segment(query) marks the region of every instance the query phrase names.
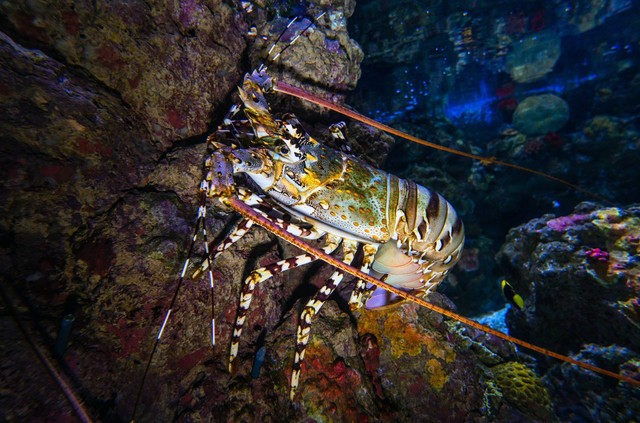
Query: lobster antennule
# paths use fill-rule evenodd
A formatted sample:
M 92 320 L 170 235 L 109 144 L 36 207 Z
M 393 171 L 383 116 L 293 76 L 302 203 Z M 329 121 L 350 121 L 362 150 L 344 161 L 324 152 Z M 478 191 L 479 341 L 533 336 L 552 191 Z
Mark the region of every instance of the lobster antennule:
M 255 223 L 304 251 L 349 274 L 412 302 L 450 318 L 477 329 L 536 352 L 618 380 L 623 381 L 640 388 L 640 381 L 598 367 L 546 349 L 511 336 L 446 309 L 430 303 L 426 300 L 418 297 L 375 278 L 321 251 L 314 248 L 295 236 L 288 233 L 270 221 L 261 216 L 239 199 L 231 197 L 221 198 L 221 201 L 245 217 L 254 221 Z
M 281 32 L 276 40 L 272 45 L 268 52 L 266 57 L 263 63 L 259 66 L 258 71 L 266 71 L 266 67 L 265 63 L 270 62 L 275 63 L 282 53 L 292 46 L 300 37 L 326 14 L 326 11 L 324 11 L 317 16 L 297 35 L 288 43 L 276 54 L 271 58 L 271 54 L 281 39 L 287 31 L 296 21 L 299 17 L 294 17 L 288 24 L 285 29 Z
M 312 95 L 299 88 L 280 81 L 274 81 L 273 90 L 285 94 L 298 98 L 329 109 L 365 124 L 381 130 L 388 133 L 431 148 L 480 161 L 484 166 L 497 165 L 512 168 L 524 172 L 533 174 L 553 181 L 571 188 L 577 191 L 599 200 L 607 204 L 613 204 L 610 200 L 602 196 L 570 182 L 546 173 L 515 164 L 499 160 L 494 156 L 487 157 L 465 152 L 424 140 L 401 131 L 376 121 L 350 109 L 323 99 Z

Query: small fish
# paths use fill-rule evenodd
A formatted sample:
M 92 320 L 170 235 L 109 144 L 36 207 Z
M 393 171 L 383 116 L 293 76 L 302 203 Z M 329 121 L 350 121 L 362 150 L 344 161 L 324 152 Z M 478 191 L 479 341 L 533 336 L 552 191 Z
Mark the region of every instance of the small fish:
M 516 293 L 510 283 L 506 280 L 502 280 L 501 285 L 503 294 L 509 302 L 520 310 L 524 310 L 524 300 L 520 295 Z

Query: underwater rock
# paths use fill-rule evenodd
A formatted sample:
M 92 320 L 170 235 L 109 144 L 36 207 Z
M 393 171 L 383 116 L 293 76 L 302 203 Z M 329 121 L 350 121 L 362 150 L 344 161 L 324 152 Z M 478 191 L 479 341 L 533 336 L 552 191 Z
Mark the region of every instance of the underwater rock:
M 0 146 L 0 262 L 4 279 L 30 306 L 20 308 L 20 317 L 38 322 L 46 338 L 34 340 L 47 347 L 48 337 L 54 339 L 61 318 L 72 307 L 76 321 L 63 361 L 92 418 L 107 421 L 129 421 L 143 369 L 176 283 L 197 211 L 205 133 L 226 113 L 244 72 L 248 72 L 247 19 L 260 28 L 267 27 L 268 11 L 254 6 L 254 14 L 245 13 L 234 4 L 217 1 L 153 2 L 1 2 L 3 21 L 0 37 L 0 130 L 4 136 Z M 230 376 L 224 366 L 244 268 L 263 265 L 297 253 L 260 230 L 252 231 L 215 263 L 216 305 L 219 346 L 211 351 L 208 325 L 211 302 L 207 289 L 196 283 L 186 283 L 147 380 L 139 415 L 167 422 L 187 414 L 208 418 L 214 408 L 224 415 L 251 415 L 252 385 L 257 387 L 266 415 L 274 409 L 289 410 L 285 365 L 260 380 L 265 385 Z M 331 49 L 342 66 L 313 71 L 316 79 L 328 81 L 325 90 L 343 92 L 353 87 L 359 74 L 358 48 L 346 38 L 345 20 L 336 15 L 334 29 L 313 29 L 312 45 L 304 47 L 307 68 Z M 300 294 L 294 294 L 304 274 L 294 272 L 279 279 L 255 297 L 258 306 L 249 317 L 254 325 L 246 331 L 251 344 L 240 351 L 250 364 L 262 328 L 273 329 Z M 43 391 L 28 389 L 16 379 L 29 372 L 29 380 L 37 380 L 42 369 L 34 367 L 1 372 L 0 380 L 17 388 L 0 398 L 3 418 L 10 420 L 63 420 L 69 416 L 54 416 L 53 407 L 34 407 Z M 212 212 L 208 231 L 219 233 L 229 216 Z M 290 323 L 286 336 L 287 354 L 292 354 L 295 325 Z M 8 362 L 24 365 L 25 361 L 6 357 Z M 7 350 L 7 354 L 20 354 L 18 347 Z M 354 5 L 346 2 L 344 14 Z M 196 251 L 195 262 L 203 251 Z
M 640 159 L 640 133 L 636 125 L 623 118 L 609 115 L 597 115 L 587 121 L 579 132 L 572 134 L 569 143 L 573 151 L 566 158 L 579 158 L 580 167 L 574 166 L 575 179 L 582 174 L 588 176 L 584 183 L 594 186 L 602 186 L 605 182 L 608 186 L 606 190 L 610 198 L 622 203 L 638 201 L 638 188 L 635 182 L 639 178 L 637 174 L 638 168 L 637 164 Z
M 507 55 L 505 65 L 506 70 L 511 76 L 514 81 L 521 83 L 528 83 L 540 79 L 550 72 L 551 72 L 561 53 L 561 45 L 560 36 L 554 31 L 542 31 L 530 35 L 511 45 L 511 50 Z
M 319 96 L 334 103 L 343 104 L 348 92 L 355 88 L 361 74 L 360 65 L 364 58 L 364 54 L 358 43 L 351 39 L 347 30 L 347 19 L 353 14 L 355 2 L 348 0 L 333 2 L 331 8 L 320 22 L 329 22 L 329 25 L 312 25 L 293 45 L 289 46 L 278 60 L 279 67 L 268 66 L 272 74 L 280 81 L 291 83 L 311 94 Z M 256 68 L 265 60 L 265 54 L 291 21 L 289 17 L 279 17 L 268 22 L 261 30 L 267 37 L 257 37 L 253 44 L 249 46 L 250 65 Z M 297 115 L 303 117 L 302 110 L 310 109 L 317 113 L 326 112 L 326 109 L 299 100 L 285 101 L 286 105 Z M 312 23 L 307 18 L 294 22 L 281 41 L 286 43 Z M 311 5 L 311 9 L 306 12 L 310 16 L 317 16 L 326 10 L 318 6 Z M 272 53 L 272 57 L 276 55 L 277 49 Z
M 515 43 L 511 44 L 511 50 L 507 55 L 505 66 L 506 70 L 514 81 L 523 83 L 536 81 L 552 71 L 561 54 L 560 41 L 560 37 L 553 31 L 542 31 L 530 35 Z
M 614 384 L 589 371 L 565 363 L 553 367 L 545 376 L 544 380 L 554 400 L 558 417 L 563 421 L 574 421 L 576 416 L 580 416 L 581 421 L 598 422 L 604 421 L 631 422 L 635 421 L 640 413 L 640 400 L 638 400 L 637 387 L 632 387 L 625 383 Z M 620 369 L 623 375 L 637 378 L 640 371 L 640 361 L 638 354 L 628 349 L 613 345 L 609 346 L 603 346 L 592 344 L 587 344 L 576 354 L 570 355 L 573 359 L 594 364 L 602 368 L 613 369 Z
M 496 257 L 507 278 L 524 299 L 524 311 L 509 310 L 506 319 L 510 334 L 557 352 L 631 378 L 640 378 L 640 259 L 640 205 L 604 208 L 593 203 L 579 204 L 571 215 L 563 216 L 546 215 L 510 230 L 505 243 Z M 539 366 L 543 368 L 545 384 L 548 388 L 558 417 L 564 421 L 580 416 L 581 421 L 633 421 L 640 408 L 640 398 L 635 387 L 565 363 L 541 359 Z
M 629 138 L 633 138 L 635 134 L 629 134 L 629 128 L 626 127 L 624 120 L 616 117 L 604 115 L 596 115 L 584 125 L 583 133 L 586 138 L 591 141 L 589 148 L 600 146 L 599 150 L 603 150 L 610 148 L 609 144 L 620 143 Z
M 519 104 L 514 114 L 513 123 L 516 129 L 521 132 L 528 135 L 540 135 L 561 129 L 567 122 L 569 118 L 569 106 L 563 99 L 555 95 L 549 94 L 528 97 Z
M 593 29 L 601 25 L 608 19 L 633 7 L 633 3 L 625 1 L 618 2 L 616 1 L 612 2 L 599 0 L 600 1 L 579 2 L 572 5 L 574 7 L 566 7 L 559 4 L 557 8 L 558 17 L 566 21 L 566 25 L 575 33 L 582 33 Z
M 4 32 L 0 32 L 0 130 L 4 136 L 0 148 L 0 204 L 1 267 L 7 282 L 30 306 L 20 309 L 21 317 L 38 322 L 43 334 L 54 336 L 60 317 L 73 308 L 76 322 L 64 359 L 67 372 L 92 416 L 105 421 L 124 420 L 136 392 L 130 381 L 138 378 L 140 362 L 148 354 L 147 339 L 158 318 L 185 247 L 197 202 L 195 188 L 200 179 L 202 151 L 195 143 L 177 151 L 169 150 L 175 141 L 207 132 L 211 108 L 220 108 L 241 77 L 241 59 L 245 46 L 242 15 L 232 7 L 221 3 L 207 7 L 194 2 L 177 4 L 160 2 L 92 3 L 42 2 L 0 3 Z M 2 396 L 0 407 L 6 420 L 43 420 L 50 418 L 47 407 L 21 407 L 34 402 L 35 390 L 25 390 Z M 3 382 L 12 384 L 14 376 L 37 371 L 37 362 L 21 371 L 2 375 Z M 161 183 L 150 182 L 154 172 L 164 170 Z M 34 340 L 46 349 L 48 338 Z M 197 27 L 200 37 L 189 35 Z M 157 399 L 165 389 L 158 385 Z M 228 45 L 208 41 L 213 37 Z
M 80 69 L 101 85 L 101 89 L 117 94 L 128 110 L 145 117 L 140 123 L 152 142 L 168 147 L 175 140 L 200 134 L 206 131 L 211 110 L 223 105 L 226 96 L 237 84 L 242 76 L 241 59 L 246 46 L 245 35 L 248 26 L 241 13 L 231 6 L 217 0 L 208 5 L 197 1 L 172 3 L 163 1 L 139 2 L 108 2 L 95 5 L 91 3 L 45 2 L 5 2 L 0 5 L 0 11 L 14 32 L 67 66 L 53 76 L 61 84 L 76 73 L 72 68 Z
M 640 351 L 640 315 L 639 311 L 640 285 L 640 206 L 630 206 L 623 208 L 598 208 L 594 203 L 581 203 L 571 215 L 558 217 L 547 215 L 510 230 L 505 243 L 496 257 L 509 281 L 525 300 L 524 312 L 509 311 L 506 319 L 511 335 L 535 341 L 550 349 L 562 353 L 578 350 L 584 343 L 597 343 L 603 345 L 618 343 L 635 351 Z
M 396 307 L 362 311 L 358 319 L 358 331 L 361 340 L 369 340 L 369 349 L 375 348 L 374 360 L 364 364 L 368 374 L 363 375 L 377 387 L 377 397 L 388 414 L 379 415 L 382 419 L 391 417 L 398 421 L 484 421 L 513 421 L 514 416 L 534 418 L 536 413 L 525 407 L 521 410 L 514 404 L 496 399 L 494 408 L 487 406 L 487 398 L 495 393 L 485 366 L 491 366 L 508 362 L 516 357 L 513 346 L 489 335 L 455 322 L 445 320 L 439 315 L 409 303 L 405 303 Z M 446 308 L 452 307 L 450 301 L 445 297 L 437 293 L 430 296 L 432 302 Z M 371 354 L 362 356 L 368 358 Z

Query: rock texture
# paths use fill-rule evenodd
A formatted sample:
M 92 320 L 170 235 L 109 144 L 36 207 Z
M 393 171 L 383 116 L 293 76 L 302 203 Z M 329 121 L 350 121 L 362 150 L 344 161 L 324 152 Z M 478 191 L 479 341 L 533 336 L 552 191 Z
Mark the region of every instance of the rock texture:
M 95 421 L 129 421 L 149 353 L 174 291 L 196 215 L 196 194 L 206 133 L 218 125 L 232 104 L 236 84 L 257 64 L 259 51 L 278 36 L 289 15 L 298 13 L 291 4 L 192 0 L 180 2 L 149 1 L 117 2 L 4 2 L 0 4 L 0 94 L 1 114 L 0 271 L 4 311 L 13 303 L 18 320 L 28 323 L 29 338 L 50 354 L 63 316 L 71 315 L 76 319 L 66 351 L 56 363 Z M 333 271 L 319 264 L 280 275 L 258 287 L 240 346 L 236 374 L 226 371 L 230 335 L 242 279 L 252 269 L 297 253 L 290 246 L 261 230 L 254 230 L 223 254 L 215 264 L 216 347 L 211 349 L 209 337 L 210 300 L 208 286 L 197 281 L 184 284 L 145 383 L 136 417 L 140 421 L 307 421 L 344 420 L 505 421 L 542 419 L 539 409 L 523 407 L 521 391 L 499 380 L 504 368 L 518 367 L 529 387 L 538 385 L 535 375 L 512 363 L 524 360 L 509 345 L 408 304 L 380 311 L 351 313 L 345 303 L 349 286 L 333 297 L 315 320 L 297 401 L 287 400 L 297 316 L 301 305 Z M 338 101 L 357 83 L 362 52 L 347 36 L 345 21 L 353 11 L 353 1 L 307 6 L 294 29 L 300 30 L 325 8 L 330 12 L 281 57 L 284 67 L 269 69 L 287 81 Z M 2 314 L 0 419 L 11 421 L 72 420 L 72 411 L 31 352 L 8 312 Z M 378 134 L 354 125 L 355 150 L 386 154 Z M 316 131 L 327 122 L 295 101 L 274 101 L 274 110 L 301 113 Z M 221 210 L 212 210 L 208 232 L 218 234 L 230 217 Z M 436 293 L 430 301 L 452 309 L 450 301 Z M 193 261 L 203 259 L 200 246 Z M 381 154 L 369 158 L 380 162 Z
M 638 253 L 638 241 L 640 233 L 640 216 L 638 207 L 618 208 L 598 208 L 594 203 L 582 203 L 571 215 L 557 217 L 547 215 L 511 230 L 497 258 L 505 271 L 508 279 L 525 299 L 525 313 L 508 313 L 507 320 L 512 334 L 530 339 L 544 339 L 544 344 L 555 351 L 576 351 L 584 343 L 595 342 L 605 346 L 614 343 L 636 350 L 640 349 L 638 326 L 638 299 L 640 295 Z
M 506 56 L 505 65 L 505 69 L 516 83 L 530 83 L 540 79 L 552 71 L 561 54 L 561 40 L 559 34 L 554 31 L 541 31 L 520 40 L 513 47 Z
M 204 135 L 227 113 L 236 86 L 250 67 L 246 62 L 255 39 L 248 35 L 252 25 L 264 29 L 287 19 L 271 19 L 281 11 L 268 4 L 249 13 L 239 2 L 213 1 L 176 2 L 7 2 L 0 4 L 0 103 L 2 107 L 0 155 L 2 178 L 0 217 L 2 282 L 20 317 L 36 324 L 31 334 L 37 342 L 51 349 L 63 314 L 76 316 L 71 340 L 62 364 L 93 417 L 105 420 L 128 420 L 147 355 L 171 294 L 195 216 L 195 191 L 200 175 Z M 208 330 L 184 329 L 205 321 L 209 301 L 206 290 L 190 285 L 183 294 L 182 319 L 175 318 L 176 331 L 167 335 L 168 350 L 161 349 L 156 362 L 167 369 L 150 375 L 144 398 L 155 404 L 147 415 L 166 421 L 193 407 L 189 399 L 176 400 L 204 377 L 202 361 L 223 368 L 225 348 L 215 349 L 216 360 L 205 361 L 211 355 L 207 340 L 191 334 L 206 334 Z M 11 420 L 57 419 L 70 412 L 53 384 L 44 381 L 36 391 L 28 386 L 47 376 L 23 343 L 21 347 L 4 348 L 2 379 L 15 388 L 3 393 L 1 418 Z M 316 85 L 326 92 L 340 92 L 355 86 L 362 53 L 346 34 L 346 28 L 327 19 L 298 41 L 310 61 L 321 56 L 337 68 L 314 73 Z M 225 314 L 227 326 L 235 311 L 238 285 L 247 257 L 253 267 L 258 259 L 274 260 L 276 243 L 259 230 L 248 237 L 217 266 L 216 276 L 227 282 L 219 284 L 217 310 Z M 264 320 L 278 321 L 281 313 L 279 301 L 290 292 L 272 295 L 259 313 Z M 7 314 L 3 314 L 3 333 L 8 341 L 22 338 Z M 220 390 L 226 401 L 243 408 L 242 397 Z M 212 219 L 210 231 L 220 231 L 226 219 Z M 345 17 L 354 4 L 333 7 Z M 266 31 L 267 43 L 274 42 L 274 32 Z M 294 74 L 308 79 L 308 68 Z M 319 9 L 312 7 L 308 14 L 316 15 Z M 181 347 L 175 338 L 188 340 Z M 294 47 L 288 52 L 300 56 Z M 259 243 L 263 248 L 251 253 Z
M 568 216 L 546 215 L 511 230 L 504 245 L 496 257 L 516 291 L 525 299 L 524 311 L 509 310 L 506 319 L 510 334 L 539 344 L 552 350 L 638 380 L 640 325 L 640 265 L 638 259 L 640 252 L 640 208 L 636 205 L 621 208 L 601 207 L 593 203 L 582 203 Z M 552 366 L 546 374 L 545 379 L 556 402 L 556 410 L 560 418 L 571 420 L 573 416 L 580 416 L 587 421 L 634 421 L 632 415 L 640 406 L 636 388 L 608 379 L 569 365 L 547 362 L 545 366 Z
M 517 107 L 514 113 L 513 120 L 514 127 L 521 132 L 527 135 L 542 135 L 559 130 L 566 124 L 569 119 L 569 105 L 561 98 L 552 94 L 542 94 L 544 95 L 533 96 L 525 98 Z

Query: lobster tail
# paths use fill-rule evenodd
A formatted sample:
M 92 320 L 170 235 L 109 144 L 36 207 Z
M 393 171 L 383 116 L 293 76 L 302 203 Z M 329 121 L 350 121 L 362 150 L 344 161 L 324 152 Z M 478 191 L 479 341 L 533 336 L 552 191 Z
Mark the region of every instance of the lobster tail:
M 439 194 L 412 182 L 393 177 L 389 179 L 389 195 L 393 208 L 387 211 L 391 222 L 395 222 L 395 227 L 391 228 L 392 238 L 395 242 L 388 242 L 379 248 L 372 266 L 373 274 L 386 275 L 386 283 L 411 292 L 421 297 L 428 293 L 440 283 L 460 258 L 464 243 L 464 228 L 463 223 L 450 203 Z M 398 301 L 394 297 L 381 292 L 373 295 L 366 308 L 374 308 L 392 304 Z

